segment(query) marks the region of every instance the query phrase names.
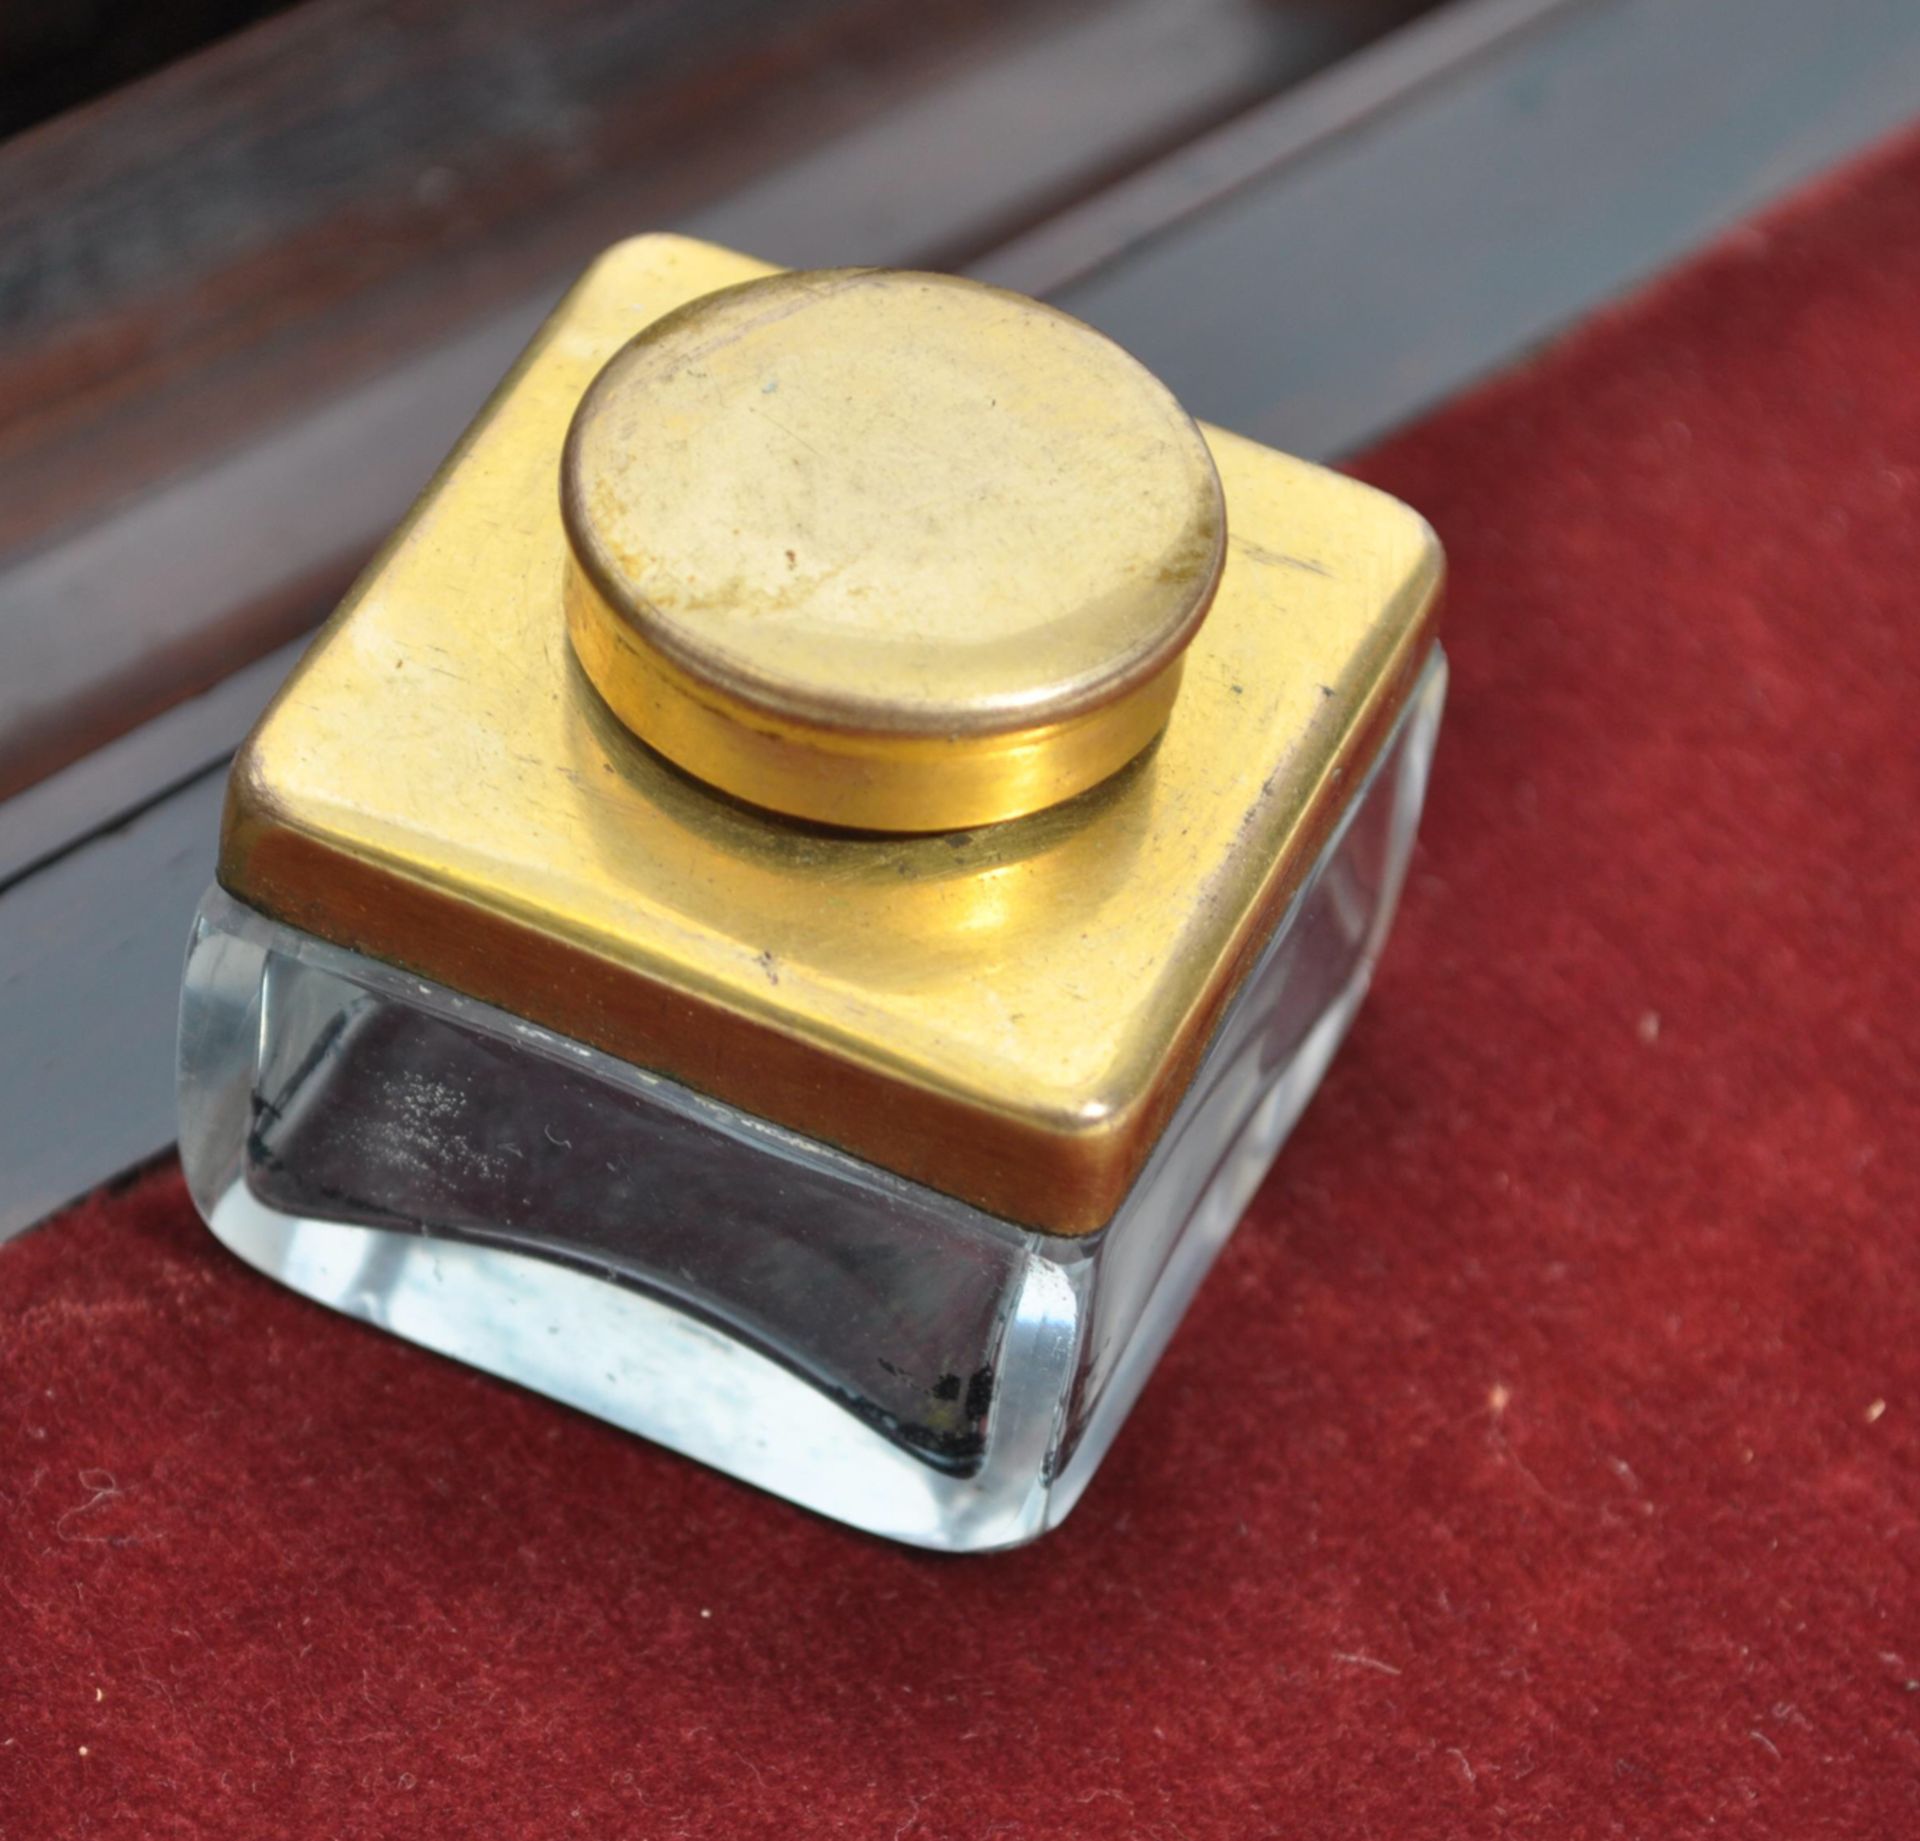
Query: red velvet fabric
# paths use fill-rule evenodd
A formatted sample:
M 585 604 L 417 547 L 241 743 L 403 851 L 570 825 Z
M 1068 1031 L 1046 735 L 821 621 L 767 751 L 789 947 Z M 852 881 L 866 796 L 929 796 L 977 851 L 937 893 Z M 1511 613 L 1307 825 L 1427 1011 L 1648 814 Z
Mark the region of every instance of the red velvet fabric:
M 958 1562 L 887 1547 L 313 1307 L 244 1271 L 198 1227 L 171 1171 L 94 1202 L 0 1254 L 0 1835 L 925 1837 L 1908 1836 L 1920 1830 L 1920 850 L 1920 142 L 1810 196 L 1372 459 L 1365 472 L 1430 512 L 1452 549 L 1454 702 L 1400 931 L 1355 1035 L 1076 1517 L 1022 1553 Z

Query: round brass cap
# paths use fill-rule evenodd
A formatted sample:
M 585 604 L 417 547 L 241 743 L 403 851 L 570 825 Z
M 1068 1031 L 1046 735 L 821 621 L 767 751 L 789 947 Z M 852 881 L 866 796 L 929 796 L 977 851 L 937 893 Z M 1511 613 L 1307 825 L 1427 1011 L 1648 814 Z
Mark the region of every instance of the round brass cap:
M 743 800 L 810 820 L 871 830 L 932 831 L 991 823 L 1066 800 L 1117 771 L 1159 733 L 1176 693 L 1182 654 L 1210 605 L 1224 557 L 1225 507 L 1212 458 L 1195 424 L 1157 379 L 1105 337 L 1059 311 L 984 284 L 934 274 L 848 270 L 786 273 L 709 295 L 651 325 L 606 364 L 579 404 L 564 451 L 561 497 L 568 542 L 567 619 L 576 655 L 604 699 L 634 733 L 684 769 Z

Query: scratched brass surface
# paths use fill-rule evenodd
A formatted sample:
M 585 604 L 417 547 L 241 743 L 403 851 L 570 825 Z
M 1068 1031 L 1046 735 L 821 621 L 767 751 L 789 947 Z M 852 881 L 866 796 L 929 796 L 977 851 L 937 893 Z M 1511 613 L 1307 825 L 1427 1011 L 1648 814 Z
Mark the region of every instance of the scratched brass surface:
M 623 348 L 587 389 L 562 460 L 562 513 L 574 555 L 566 595 L 577 653 L 607 703 L 645 740 L 706 781 L 762 806 L 830 824 L 892 830 L 944 830 L 1013 818 L 1082 792 L 1125 764 L 1153 738 L 1171 705 L 1178 659 L 1205 614 L 1221 569 L 1226 521 L 1217 472 L 1201 433 L 1164 386 L 1109 339 L 1054 309 L 962 278 L 892 271 L 788 272 L 717 292 L 659 321 Z
M 752 260 L 676 238 L 643 238 L 611 250 L 569 295 L 286 686 L 235 762 L 220 878 L 240 899 L 321 936 L 413 969 L 1028 1225 L 1084 1232 L 1108 1219 L 1183 1090 L 1211 1026 L 1396 715 L 1428 646 L 1440 557 L 1426 524 L 1385 495 L 1224 433 L 1205 431 L 1226 493 L 1226 564 L 1161 738 L 1132 765 L 1071 803 L 967 834 L 850 835 L 777 818 L 707 789 L 639 744 L 599 698 L 571 654 L 563 609 L 567 549 L 555 481 L 567 426 L 590 379 L 637 328 L 704 292 L 770 272 Z

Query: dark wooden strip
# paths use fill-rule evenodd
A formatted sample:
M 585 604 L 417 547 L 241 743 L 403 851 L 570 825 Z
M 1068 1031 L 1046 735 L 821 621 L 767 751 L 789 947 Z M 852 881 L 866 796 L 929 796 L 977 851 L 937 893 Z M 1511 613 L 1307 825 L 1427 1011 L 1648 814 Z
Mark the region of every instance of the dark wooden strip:
M 308 626 L 420 484 L 556 292 L 598 249 L 634 230 L 704 224 L 801 259 L 932 262 L 964 255 L 1324 61 L 1415 3 L 1275 7 L 1256 0 L 918 0 L 315 0 L 146 83 L 0 147 L 0 798 L 89 751 Z

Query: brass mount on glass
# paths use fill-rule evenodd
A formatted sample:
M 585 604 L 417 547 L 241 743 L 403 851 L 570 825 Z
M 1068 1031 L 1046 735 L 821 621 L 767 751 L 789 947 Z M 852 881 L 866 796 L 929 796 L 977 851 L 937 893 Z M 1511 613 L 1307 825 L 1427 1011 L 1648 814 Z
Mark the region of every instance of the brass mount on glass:
M 791 274 L 685 238 L 646 237 L 609 251 L 565 300 L 247 742 L 232 779 L 220 875 L 229 891 L 276 918 L 465 992 L 1031 1227 L 1079 1234 L 1109 1219 L 1184 1089 L 1214 1023 L 1386 736 L 1428 651 L 1441 564 L 1430 530 L 1401 504 L 1349 480 L 1191 421 L 1165 389 L 1103 337 L 1048 307 L 952 278 L 864 271 Z

